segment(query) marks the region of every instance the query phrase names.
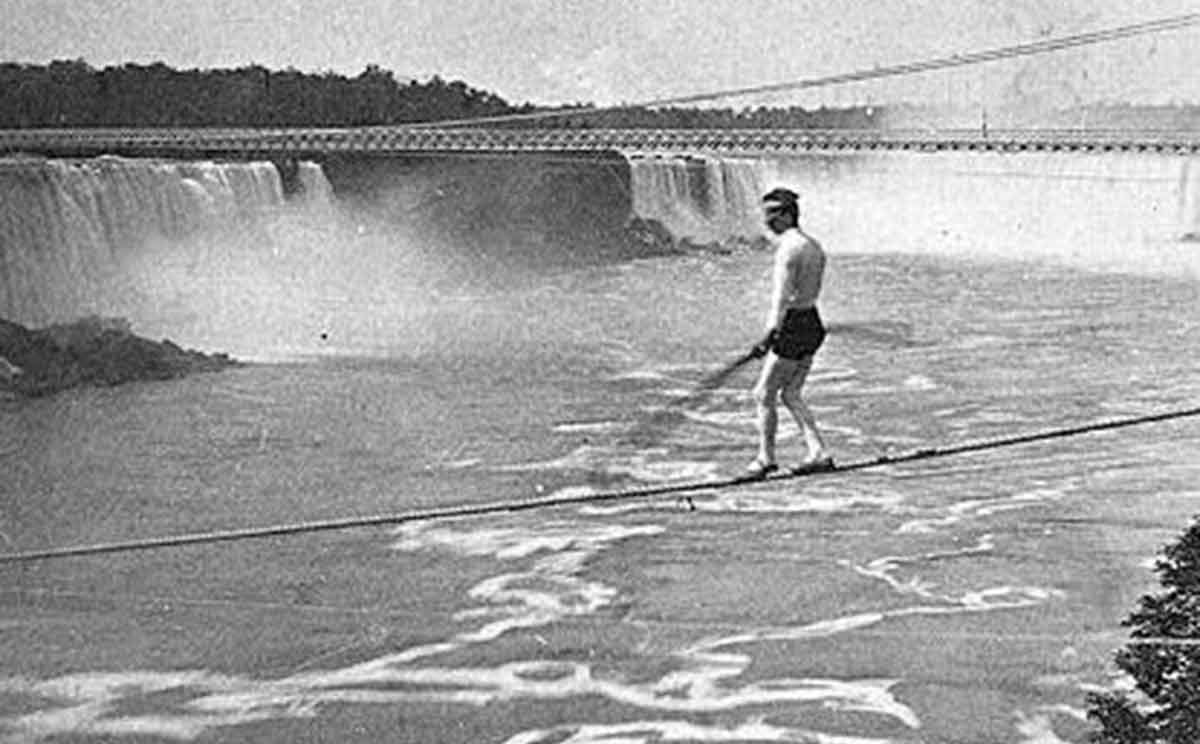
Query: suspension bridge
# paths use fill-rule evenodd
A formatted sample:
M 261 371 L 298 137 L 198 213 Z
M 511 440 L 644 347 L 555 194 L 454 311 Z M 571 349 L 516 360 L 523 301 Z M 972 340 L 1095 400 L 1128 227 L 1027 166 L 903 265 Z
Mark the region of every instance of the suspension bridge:
M 755 154 L 839 150 L 966 150 L 1007 152 L 1070 151 L 1192 153 L 1200 149 L 1200 130 L 1021 129 L 1017 130 L 959 129 L 631 129 L 559 127 L 545 128 L 546 120 L 587 116 L 628 107 L 658 108 L 813 89 L 901 77 L 1046 54 L 1118 40 L 1189 29 L 1200 24 L 1199 12 L 1083 33 L 829 75 L 652 100 L 606 108 L 574 108 L 418 124 L 348 128 L 170 128 L 0 129 L 0 155 L 31 154 L 52 157 L 90 157 L 108 154 L 143 157 L 319 158 L 340 153 L 395 155 L 431 153 L 545 153 L 582 152 Z
M 724 155 L 858 150 L 1040 152 L 1121 152 L 1194 153 L 1200 151 L 1200 130 L 1000 129 L 859 130 L 853 129 L 625 129 L 400 127 L 252 129 L 46 129 L 0 130 L 0 155 L 30 154 L 51 157 L 91 157 L 109 154 L 134 157 L 221 158 L 323 157 L 341 154 L 415 155 L 427 153 L 594 153 L 611 152 L 653 154 L 715 153 Z

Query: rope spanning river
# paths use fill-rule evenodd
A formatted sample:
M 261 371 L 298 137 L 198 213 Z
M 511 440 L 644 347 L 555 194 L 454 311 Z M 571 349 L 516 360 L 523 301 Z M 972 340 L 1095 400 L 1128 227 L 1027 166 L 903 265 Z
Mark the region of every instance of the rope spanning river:
M 1151 561 L 1197 512 L 1200 426 L 1182 420 L 874 470 L 692 494 L 692 507 L 663 499 L 0 567 L 0 736 L 12 741 L 336 740 L 610 744 L 614 742 L 1085 742 L 1084 695 L 1121 686 L 1111 659 L 1138 596 L 1155 588 Z M 312 200 L 267 197 L 247 217 L 212 209 L 207 223 L 128 237 L 82 295 L 47 295 L 20 268 L 74 240 L 4 239 L 8 307 L 126 315 L 137 331 L 262 362 L 218 374 L 0 403 L 0 541 L 5 552 L 543 495 L 581 493 L 736 474 L 755 453 L 750 368 L 700 397 L 694 385 L 757 340 L 768 294 L 770 255 L 749 248 L 619 260 L 529 261 L 538 251 L 571 253 L 570 236 L 481 228 L 495 240 L 464 245 L 420 220 L 435 186 L 459 203 L 486 199 L 447 162 L 443 174 L 389 200 L 388 219 L 353 206 L 313 172 Z M 879 154 L 726 162 L 630 161 L 627 207 L 701 243 L 743 230 L 730 203 L 784 182 L 803 192 L 803 218 L 831 256 L 821 312 L 834 331 L 816 359 L 808 397 L 839 461 L 1195 406 L 1200 338 L 1192 162 L 1186 158 Z M 785 422 L 781 458 L 803 456 L 794 427 Z M 45 262 L 65 293 L 78 264 Z M 681 397 L 690 401 L 675 417 L 660 414 Z

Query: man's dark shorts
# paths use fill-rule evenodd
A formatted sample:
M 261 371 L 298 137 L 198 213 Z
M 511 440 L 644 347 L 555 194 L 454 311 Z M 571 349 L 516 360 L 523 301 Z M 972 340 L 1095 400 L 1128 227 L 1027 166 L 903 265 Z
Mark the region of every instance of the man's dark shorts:
M 816 308 L 797 309 L 793 308 L 787 310 L 776 338 L 771 348 L 782 359 L 799 360 L 814 354 L 824 341 L 826 332 Z

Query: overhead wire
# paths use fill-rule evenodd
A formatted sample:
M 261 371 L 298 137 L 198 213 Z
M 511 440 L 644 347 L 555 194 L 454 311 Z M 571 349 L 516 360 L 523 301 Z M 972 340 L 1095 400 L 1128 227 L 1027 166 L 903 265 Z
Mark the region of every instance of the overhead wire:
M 748 96 L 796 91 L 921 73 L 1056 52 L 1063 50 L 1187 28 L 1200 23 L 1200 13 L 1192 13 L 1033 42 L 884 66 L 877 66 L 837 74 L 708 92 L 656 98 L 639 102 L 600 107 L 582 106 L 545 111 L 484 117 L 453 119 L 397 125 L 401 129 L 446 128 L 596 115 L 637 108 L 656 108 L 701 103 Z
M 654 108 L 808 89 L 913 74 L 1041 54 L 1189 27 L 1200 23 L 1200 13 L 1181 16 L 1041 41 L 813 78 L 656 99 L 618 106 L 577 108 L 492 117 L 424 122 L 400 128 L 454 127 L 596 115 L 633 108 Z M 760 481 L 737 478 L 600 493 L 452 507 L 399 513 L 174 536 L 44 550 L 0 554 L 0 564 L 140 550 L 362 527 L 565 506 L 573 504 L 641 498 L 751 485 Z M 1193 408 L 940 448 L 921 449 L 895 456 L 883 456 L 834 467 L 833 474 L 974 452 L 1200 415 L 1200 408 Z M 1059 637 L 1039 634 L 1001 634 L 1003 640 L 1052 641 L 1107 641 L 1115 634 L 1100 632 Z M 1200 645 L 1200 638 L 1134 637 L 1121 640 L 1127 646 L 1157 645 L 1190 647 Z M 689 627 L 745 629 L 740 625 L 670 622 L 636 619 L 635 624 Z M 914 632 L 856 629 L 855 634 L 880 637 L 922 635 Z M 995 634 L 942 633 L 941 638 L 997 640 Z M 377 614 L 364 608 L 320 607 L 323 611 Z M 553 157 L 555 163 L 594 163 L 597 158 Z M 766 480 L 775 481 L 811 476 L 820 473 L 787 473 Z M 152 598 L 159 601 L 192 603 L 198 600 Z M 487 154 L 462 154 L 458 157 L 487 157 Z M 381 615 L 398 614 L 384 610 Z
M 422 123 L 401 128 L 443 127 L 601 113 L 635 107 L 651 107 L 694 103 L 746 95 L 802 89 L 909 74 L 1044 53 L 1147 34 L 1180 29 L 1200 23 L 1200 12 L 1014 46 L 1004 47 L 822 77 L 706 93 L 656 99 L 636 104 L 494 117 Z M 0 563 L 96 554 L 265 537 L 375 525 L 458 517 L 627 498 L 636 498 L 741 485 L 746 480 L 737 478 L 724 481 L 680 484 L 578 496 L 461 506 L 421 511 L 288 524 L 43 550 L 0 554 Z M 1165 414 L 939 449 L 925 449 L 894 457 L 885 456 L 838 466 L 836 472 L 846 472 L 884 465 L 1026 443 L 1051 438 L 1200 414 L 1199 408 Z M 784 474 L 770 480 L 795 477 L 801 474 Z M 559 159 L 565 162 L 580 162 L 574 157 Z

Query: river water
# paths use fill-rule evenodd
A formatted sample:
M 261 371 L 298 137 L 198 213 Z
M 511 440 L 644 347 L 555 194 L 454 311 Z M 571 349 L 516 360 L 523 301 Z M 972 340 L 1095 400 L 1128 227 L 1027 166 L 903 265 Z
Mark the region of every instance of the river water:
M 1126 637 L 1119 623 L 1154 585 L 1153 556 L 1185 528 L 1200 502 L 1200 426 L 1184 420 L 873 470 L 696 493 L 691 505 L 668 498 L 0 567 L 0 733 L 13 741 L 405 741 L 611 744 L 618 742 L 1085 742 L 1085 694 L 1122 687 L 1111 658 Z M 127 306 L 139 330 L 230 350 L 257 363 L 220 374 L 0 403 L 0 542 L 11 551 L 734 475 L 754 456 L 750 368 L 704 396 L 689 396 L 698 381 L 755 341 L 765 309 L 770 256 L 750 250 L 505 272 L 463 282 L 435 256 L 396 246 L 398 237 L 329 214 L 276 214 L 255 252 L 196 242 L 124 277 L 143 296 L 168 285 L 177 304 Z M 966 237 L 947 233 L 945 250 L 918 251 L 903 235 L 941 235 L 946 223 L 929 221 L 868 247 L 853 237 L 872 231 L 828 203 L 814 207 L 813 228 L 831 254 L 822 312 L 833 331 L 811 374 L 808 397 L 839 461 L 1193 406 L 1200 395 L 1200 288 L 1190 263 L 1083 267 L 1061 255 L 953 250 Z M 920 204 L 911 192 L 899 197 L 883 176 L 852 203 Z M 1102 255 L 1126 257 L 1129 237 L 1094 234 Z M 781 458 L 802 457 L 794 425 L 784 421 Z M 685 397 L 676 417 L 655 416 Z M 985 219 L 973 200 L 966 224 Z M 996 199 L 1017 199 L 1005 181 Z

